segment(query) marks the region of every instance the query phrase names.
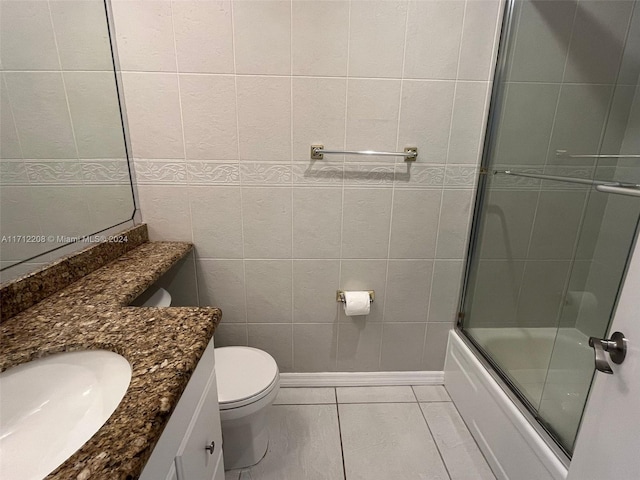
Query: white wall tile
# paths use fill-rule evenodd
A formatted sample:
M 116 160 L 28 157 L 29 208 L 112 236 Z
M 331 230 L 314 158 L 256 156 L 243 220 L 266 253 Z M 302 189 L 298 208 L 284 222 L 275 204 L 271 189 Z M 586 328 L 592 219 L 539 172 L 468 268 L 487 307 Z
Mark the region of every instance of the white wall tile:
M 86 234 L 87 230 L 94 231 L 95 220 L 92 216 L 85 199 L 89 192 L 88 187 L 68 185 L 64 188 L 53 185 L 39 187 L 33 194 L 34 200 L 38 206 L 39 223 L 44 235 L 67 235 L 72 236 Z
M 487 98 L 489 86 L 487 82 L 457 82 L 456 89 L 447 163 L 478 165 L 480 160 L 481 142 L 487 116 L 488 103 Z
M 375 293 L 375 300 L 371 303 L 369 316 L 362 316 L 346 317 L 343 311 L 340 314 L 341 321 L 346 321 L 347 323 L 358 320 L 364 320 L 368 322 L 382 322 L 383 316 L 385 299 L 387 260 L 341 260 L 340 285 L 340 290 L 373 290 Z
M 63 73 L 78 152 L 80 158 L 126 158 L 126 153 L 114 76 L 112 72 L 65 72 Z
M 61 73 L 53 72 L 3 72 L 6 83 L 18 134 L 21 142 L 23 155 L 27 158 L 58 158 L 62 159 L 77 158 L 77 155 Z
M 542 191 L 539 197 L 528 257 L 534 259 L 571 259 L 577 238 L 580 233 L 579 229 L 587 193 L 583 191 Z M 559 204 L 563 208 L 558 208 Z
M 455 259 L 463 258 L 467 247 L 468 239 L 468 231 L 473 199 L 473 190 L 463 190 L 445 189 L 443 193 L 440 221 L 438 229 L 438 238 L 436 250 L 436 257 Z
M 343 258 L 386 258 L 388 253 L 391 209 L 391 201 L 392 191 L 383 189 L 358 189 L 346 188 L 344 192 L 342 254 Z
M 240 159 L 245 160 L 276 161 L 291 161 L 291 82 L 289 78 L 264 77 L 237 77 L 237 91 L 240 152 Z M 243 5 L 248 2 L 238 2 Z
M 234 37 L 236 72 L 242 74 L 266 74 L 291 75 L 291 2 L 276 0 L 259 0 L 233 1 Z
M 453 327 L 453 323 L 444 322 L 440 323 L 428 323 L 425 338 L 425 344 L 421 369 L 428 371 L 440 371 L 444 370 L 444 362 L 446 351 L 449 332 Z
M 180 74 L 180 97 L 182 104 L 182 111 L 186 149 L 186 159 L 192 159 L 229 160 L 238 158 L 237 117 L 235 83 L 233 76 L 186 75 Z
M 128 121 L 130 131 L 133 154 L 136 158 L 184 158 L 184 150 L 177 75 L 140 73 L 123 73 L 123 79 Z
M 342 207 L 342 189 L 333 188 L 329 189 L 321 188 L 306 189 L 294 188 L 293 193 L 293 258 L 340 258 L 341 245 Z
M 428 318 L 428 322 L 453 322 L 455 318 L 458 306 L 459 295 L 462 281 L 464 263 L 460 260 L 436 260 L 434 263 L 434 272 L 432 284 Z
M 379 363 L 381 347 L 382 329 L 382 324 L 356 318 L 352 318 L 347 322 L 340 323 L 338 327 L 337 371 L 379 371 Z
M 138 185 L 138 192 L 142 217 L 148 221 L 149 238 L 153 241 L 185 241 L 192 242 L 192 225 L 189 207 L 188 190 L 187 186 L 162 186 Z
M 433 260 L 389 260 L 385 303 L 384 322 L 426 322 L 429 305 L 429 296 L 431 288 L 433 269 Z
M 318 2 L 294 1 L 292 5 L 292 75 L 345 76 L 347 71 L 347 52 L 349 25 L 349 2 L 345 0 L 327 1 Z
M 512 326 L 517 326 L 516 317 L 518 297 L 522 283 L 522 278 L 525 261 L 485 260 L 480 260 L 477 268 L 475 286 L 469 310 L 474 310 L 474 326 L 479 327 Z
M 397 148 L 401 151 L 407 146 L 417 147 L 419 154 L 416 162 L 441 163 L 446 163 L 449 140 L 455 83 L 442 81 L 408 81 L 403 81 L 398 143 Z
M 384 323 L 383 330 L 381 360 L 380 367 L 381 371 L 396 371 L 419 370 L 421 363 L 426 323 Z
M 234 346 L 248 346 L 247 324 L 231 323 L 225 323 L 223 322 L 217 326 L 214 335 L 214 339 L 215 347 Z
M 219 307 L 223 312 L 224 323 L 230 323 L 247 322 L 247 310 L 245 302 L 245 282 L 243 260 L 226 260 L 198 259 L 197 264 L 197 278 L 200 306 L 212 306 Z
M 123 71 L 176 72 L 176 61 L 174 35 L 172 21 L 172 7 L 170 1 L 162 0 L 153 1 L 125 0 L 115 0 L 112 4 L 116 34 L 116 43 L 118 50 L 120 66 Z
M 404 42 L 407 13 L 407 0 L 401 0 L 373 0 L 367 1 L 355 0 L 351 2 L 350 27 L 349 60 L 349 75 L 357 77 L 400 77 L 402 73 Z
M 20 145 L 8 95 L 8 90 L 3 78 L 0 78 L 0 154 L 0 159 L 22 158 L 22 154 Z M 4 177 L 1 179 L 4 181 Z
M 1 6 L 0 27 L 0 49 L 3 69 L 12 70 L 58 70 L 60 66 L 58 58 L 49 8 L 49 1 L 3 1 Z
M 523 259 L 527 257 L 531 233 L 538 203 L 538 192 L 529 190 L 515 190 L 492 190 L 486 198 L 485 207 L 486 213 L 479 230 L 481 247 L 480 254 L 483 259 Z
M 171 295 L 171 306 L 181 307 L 182 306 L 199 306 L 196 269 L 194 257 L 194 253 L 191 252 L 176 264 L 158 280 L 157 285 L 167 290 Z
M 336 367 L 337 333 L 337 324 L 293 324 L 293 331 L 294 353 L 294 371 L 299 372 L 312 372 L 335 371 Z
M 222 186 L 217 187 L 207 186 L 190 187 L 189 192 L 190 208 L 193 221 L 193 241 L 196 246 L 196 252 L 199 257 L 216 258 L 243 258 L 242 229 L 242 212 L 240 187 Z
M 231 1 L 217 1 L 181 0 L 172 3 L 178 70 L 182 72 L 215 73 L 234 73 Z
M 560 90 L 560 84 L 522 83 L 510 83 L 506 88 L 506 95 L 502 109 L 495 158 L 496 163 L 528 165 L 546 164 L 546 155 L 552 130 L 554 116 Z
M 340 260 L 293 260 L 293 319 L 294 323 L 332 323 L 337 322 L 339 311 L 342 305 L 336 301 L 336 291 L 339 285 Z
M 531 81 L 558 82 L 562 80 L 568 46 L 570 39 L 574 16 L 577 2 L 573 0 L 560 0 L 551 2 L 543 1 L 522 2 L 520 9 L 520 20 L 515 34 L 516 38 L 514 50 L 510 60 L 511 68 L 509 79 L 513 81 Z M 549 35 L 540 35 L 541 30 L 554 32 Z
M 553 164 L 569 163 L 573 165 L 580 164 L 580 161 L 562 159 L 555 156 L 556 150 L 564 150 L 569 153 L 585 154 L 592 154 L 597 151 L 613 89 L 610 85 L 563 84 L 561 89 L 548 157 L 548 163 Z M 592 160 L 587 159 L 588 164 L 592 164 Z
M 345 141 L 345 123 L 346 79 L 310 78 L 297 78 L 293 77 L 293 160 L 308 160 L 310 156 L 310 146 L 316 144 L 322 144 L 328 149 L 343 149 Z M 342 158 L 332 154 L 331 159 L 337 160 Z M 317 5 L 325 5 L 325 2 L 319 2 Z M 326 157 L 321 163 L 330 158 Z M 316 5 L 305 2 L 304 4 Z
M 252 323 L 292 323 L 292 260 L 245 260 L 246 291 L 247 305 L 247 322 Z
M 460 52 L 460 60 L 457 78 L 467 80 L 489 80 L 493 72 L 493 64 L 492 60 L 495 45 L 498 40 L 496 33 L 497 24 L 500 16 L 500 9 L 504 7 L 502 2 L 498 0 L 475 0 L 466 3 L 462 41 Z
M 245 258 L 291 258 L 292 246 L 292 217 L 291 190 L 287 188 L 256 188 L 242 187 L 242 197 L 244 244 L 244 252 Z
M 279 372 L 291 372 L 293 369 L 293 338 L 291 325 L 283 324 L 248 324 L 248 346 L 260 349 L 270 354 L 275 360 L 278 366 Z
M 557 327 L 560 311 L 564 302 L 564 293 L 565 283 L 568 278 L 570 261 L 526 261 L 521 291 L 518 301 L 517 322 L 521 327 Z
M 185 165 L 187 173 L 188 183 L 192 185 L 214 185 L 218 184 L 231 185 L 236 185 L 240 183 L 240 172 L 238 162 L 226 163 L 203 161 L 199 161 L 189 160 Z
M 440 190 L 399 190 L 394 193 L 389 256 L 393 258 L 434 258 L 436 249 L 437 225 L 440 212 L 440 204 L 442 194 Z
M 366 150 L 393 151 L 396 145 L 400 94 L 400 80 L 352 79 L 348 83 L 347 132 L 346 146 L 348 150 Z M 349 157 L 349 161 L 370 161 L 375 158 L 367 156 L 362 159 L 358 157 Z M 388 157 L 381 157 L 383 161 L 388 161 Z
M 59 0 L 50 2 L 51 15 L 54 26 L 56 39 L 62 70 L 91 70 L 112 71 L 113 67 L 107 22 L 104 5 L 100 2 L 89 2 L 85 0 Z
M 621 56 L 627 39 L 627 26 L 634 7 L 634 1 L 609 1 L 598 0 L 579 3 L 575 20 L 564 78 L 565 82 L 609 84 L 615 83 L 620 65 Z
M 409 5 L 409 15 L 407 27 L 406 56 L 404 74 L 407 78 L 445 79 L 455 79 L 457 70 L 464 12 L 465 1 L 430 1 L 410 0 Z

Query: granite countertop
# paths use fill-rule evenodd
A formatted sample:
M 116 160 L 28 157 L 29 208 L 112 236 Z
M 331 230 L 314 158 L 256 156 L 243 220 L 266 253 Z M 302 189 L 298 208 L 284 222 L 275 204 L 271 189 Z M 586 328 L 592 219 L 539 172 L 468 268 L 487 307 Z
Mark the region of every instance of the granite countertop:
M 117 352 L 126 358 L 132 366 L 132 378 L 127 393 L 111 417 L 89 441 L 46 479 L 135 479 L 140 475 L 174 408 L 221 318 L 221 312 L 218 308 L 178 307 L 158 308 L 128 307 L 130 303 L 193 248 L 187 243 L 149 242 L 141 245 L 0 324 L 0 340 L 2 347 L 0 370 L 49 354 L 65 351 L 103 349 Z

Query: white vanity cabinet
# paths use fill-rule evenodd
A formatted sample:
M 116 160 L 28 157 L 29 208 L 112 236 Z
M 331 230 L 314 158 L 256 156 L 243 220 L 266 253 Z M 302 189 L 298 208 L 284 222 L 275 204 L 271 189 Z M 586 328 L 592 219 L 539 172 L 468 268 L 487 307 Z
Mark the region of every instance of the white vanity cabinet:
M 215 372 L 215 362 L 213 338 L 207 347 L 181 397 L 149 459 L 141 475 L 139 480 L 224 480 L 224 468 L 222 452 L 222 440 Z

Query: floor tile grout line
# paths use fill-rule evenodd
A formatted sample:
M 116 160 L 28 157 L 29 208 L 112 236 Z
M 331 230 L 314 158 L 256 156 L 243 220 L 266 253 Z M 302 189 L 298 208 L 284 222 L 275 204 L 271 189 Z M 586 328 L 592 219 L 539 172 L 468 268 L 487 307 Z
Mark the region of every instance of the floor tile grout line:
M 415 392 L 412 386 L 412 391 L 417 402 L 418 407 L 427 427 L 427 428 L 435 446 L 442 463 L 449 479 L 451 480 L 451 475 L 447 465 L 433 433 L 428 422 Z
M 335 405 L 337 416 L 340 445 L 342 462 L 343 476 L 344 480 L 347 480 L 346 471 L 343 443 L 342 436 L 340 417 L 339 409 L 339 405 L 337 402 L 337 394 L 336 397 L 336 403 Z

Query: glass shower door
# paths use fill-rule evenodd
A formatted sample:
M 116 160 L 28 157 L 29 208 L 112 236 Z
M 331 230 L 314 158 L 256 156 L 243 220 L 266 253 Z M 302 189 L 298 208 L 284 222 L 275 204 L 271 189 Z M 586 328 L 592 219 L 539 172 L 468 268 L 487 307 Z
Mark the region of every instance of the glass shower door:
M 570 456 L 594 372 L 594 352 L 588 345 L 588 336 L 605 337 L 640 216 L 640 197 L 621 193 L 639 193 L 633 186 L 640 183 L 640 7 L 637 2 L 523 1 L 510 2 L 494 88 L 491 124 L 487 137 L 463 298 L 460 327 L 566 453 Z M 611 194 L 609 185 L 621 185 L 624 189 Z

